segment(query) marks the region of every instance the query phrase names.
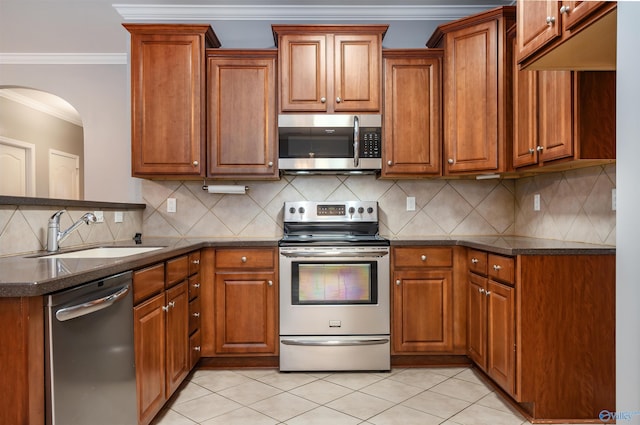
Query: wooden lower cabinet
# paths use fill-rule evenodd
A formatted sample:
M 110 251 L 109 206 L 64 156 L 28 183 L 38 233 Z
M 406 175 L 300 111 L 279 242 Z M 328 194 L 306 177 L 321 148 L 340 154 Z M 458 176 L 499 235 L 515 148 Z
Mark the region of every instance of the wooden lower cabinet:
M 466 321 L 460 313 L 465 310 L 464 303 L 464 293 L 456 282 L 454 267 L 457 247 L 395 247 L 392 251 L 392 280 L 391 284 L 392 312 L 392 355 L 425 354 L 464 354 L 464 329 Z
M 188 351 L 189 343 L 189 329 L 188 312 L 189 306 L 187 288 L 187 281 L 183 282 L 166 291 L 166 300 L 168 308 L 166 315 L 167 327 L 166 346 L 167 358 L 166 379 L 167 395 L 171 396 L 190 371 L 189 366 L 189 355 Z

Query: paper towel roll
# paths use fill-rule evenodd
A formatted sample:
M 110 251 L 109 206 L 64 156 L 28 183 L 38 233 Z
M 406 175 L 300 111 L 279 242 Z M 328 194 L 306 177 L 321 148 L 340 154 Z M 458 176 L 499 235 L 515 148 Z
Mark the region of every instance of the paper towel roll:
M 247 187 L 240 185 L 208 185 L 207 190 L 210 193 L 233 194 L 245 194 Z

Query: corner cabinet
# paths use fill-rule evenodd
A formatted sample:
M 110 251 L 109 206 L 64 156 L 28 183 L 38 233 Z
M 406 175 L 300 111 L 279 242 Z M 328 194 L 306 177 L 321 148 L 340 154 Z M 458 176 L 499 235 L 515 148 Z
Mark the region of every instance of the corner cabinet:
M 459 284 L 454 279 L 454 260 L 457 247 L 416 247 L 394 247 L 392 251 L 392 351 L 394 355 L 411 354 L 464 354 L 460 347 L 464 348 L 464 297 Z
M 444 75 L 443 79 L 444 93 L 444 175 L 495 173 L 510 171 L 511 160 L 510 143 L 512 130 L 511 85 L 511 43 L 507 37 L 508 30 L 515 22 L 515 7 L 505 6 L 439 26 L 427 43 L 430 48 L 437 47 L 444 48 Z
M 221 46 L 209 25 L 137 24 L 122 24 L 131 33 L 131 42 L 132 176 L 145 178 L 175 176 L 205 176 L 205 48 Z
M 279 53 L 280 112 L 316 112 L 320 113 L 349 112 L 381 112 L 381 63 L 382 39 L 389 25 L 272 25 Z
M 442 63 L 443 53 L 442 49 L 384 49 L 383 53 L 384 95 L 383 156 L 382 177 L 398 178 L 402 177 L 441 176 L 442 112 Z
M 617 3 L 613 1 L 597 1 L 517 0 L 518 15 L 517 20 L 518 41 L 517 46 L 517 62 L 528 69 L 587 70 L 616 70 L 616 37 Z
M 207 176 L 215 178 L 229 178 L 278 179 L 277 158 L 276 96 L 276 72 L 277 50 L 226 50 L 208 49 L 206 55 L 207 83 L 207 115 L 208 163 Z

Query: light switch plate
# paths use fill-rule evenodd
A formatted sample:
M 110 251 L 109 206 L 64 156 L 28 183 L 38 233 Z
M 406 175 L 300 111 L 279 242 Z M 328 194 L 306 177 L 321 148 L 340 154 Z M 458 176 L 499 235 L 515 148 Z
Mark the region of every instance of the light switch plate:
M 177 205 L 176 198 L 167 198 L 167 212 L 170 213 L 175 213 L 177 210 Z
M 533 210 L 536 211 L 540 211 L 540 194 L 534 194 L 534 201 Z
M 415 197 L 407 197 L 406 200 L 406 210 L 409 211 L 415 211 L 416 207 L 415 201 Z
M 94 211 L 94 215 L 96 218 L 96 223 L 103 223 L 104 221 L 104 215 L 103 211 Z
M 121 211 L 116 211 L 114 214 L 114 222 L 117 223 L 122 223 L 123 221 L 123 212 Z

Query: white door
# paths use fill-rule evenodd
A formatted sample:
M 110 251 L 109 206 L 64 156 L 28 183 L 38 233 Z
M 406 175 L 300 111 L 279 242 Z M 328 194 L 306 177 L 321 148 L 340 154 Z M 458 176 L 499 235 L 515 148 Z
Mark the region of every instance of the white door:
M 64 152 L 51 149 L 49 151 L 49 197 L 59 199 L 79 199 L 79 156 Z
M 7 138 L 0 137 L 0 195 L 9 196 L 35 196 L 35 173 L 34 160 L 35 146 L 30 144 Z

